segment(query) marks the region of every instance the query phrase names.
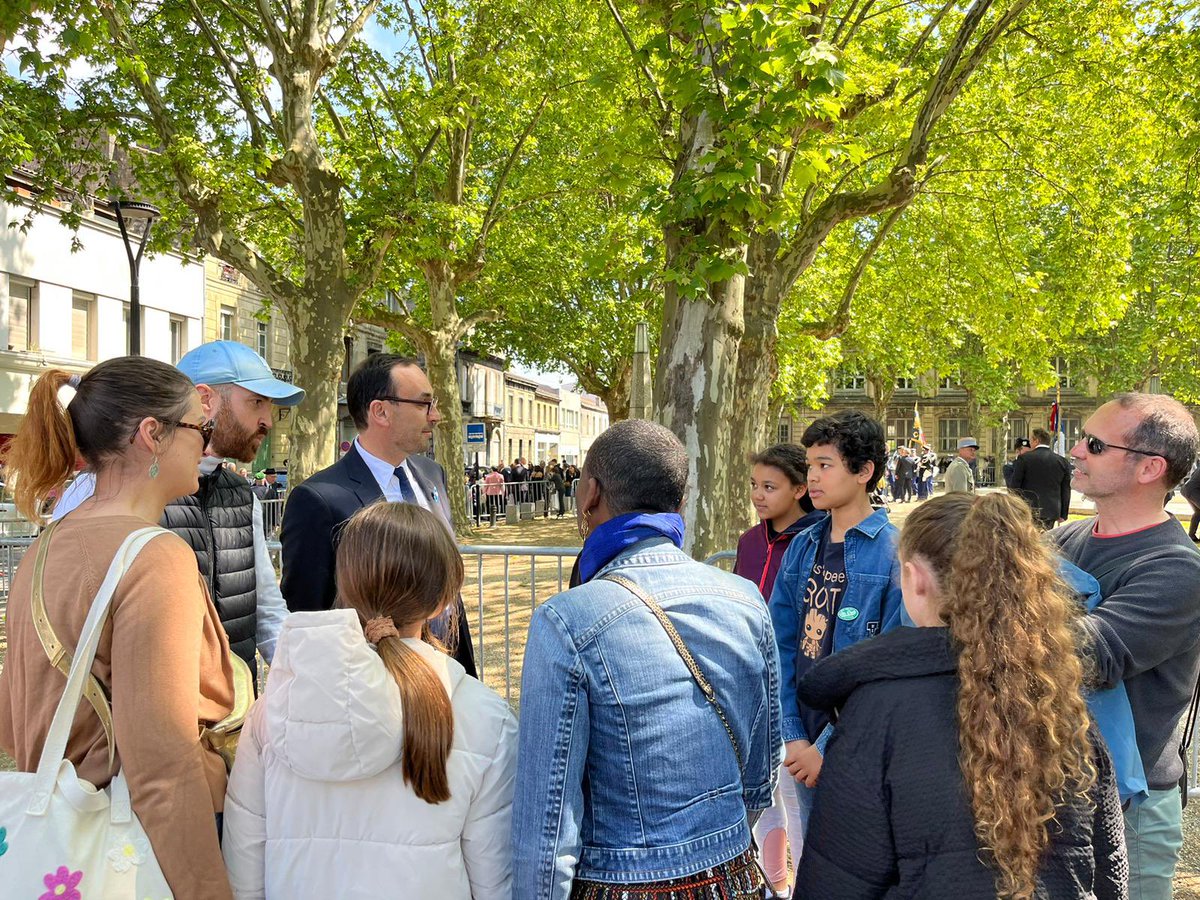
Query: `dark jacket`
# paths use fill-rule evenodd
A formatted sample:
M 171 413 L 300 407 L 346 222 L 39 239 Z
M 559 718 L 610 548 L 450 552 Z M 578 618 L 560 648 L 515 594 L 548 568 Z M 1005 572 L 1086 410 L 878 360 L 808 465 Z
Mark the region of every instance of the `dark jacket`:
M 176 499 L 166 506 L 161 523 L 184 539 L 195 552 L 198 566 L 227 634 L 231 650 L 254 670 L 257 626 L 257 600 L 253 530 L 253 510 L 254 494 L 244 478 L 222 466 L 200 477 L 198 491 L 194 494 Z
M 286 503 L 281 527 L 282 569 L 281 589 L 290 611 L 331 609 L 336 596 L 335 571 L 337 536 L 342 525 L 360 509 L 383 499 L 379 486 L 354 444 L 340 460 L 293 488 Z M 444 470 L 434 461 L 422 456 L 410 456 L 407 461 L 419 487 L 453 536 Z M 467 617 L 460 598 L 458 605 L 458 638 L 454 656 L 474 678 L 476 672 Z
M 733 572 L 755 584 L 765 599 L 769 599 L 773 588 L 777 572 L 793 537 L 828 515 L 825 511 L 815 510 L 806 514 L 773 538 L 769 538 L 767 521 L 762 521 L 742 534 L 739 540 Z
M 878 897 L 971 900 L 996 897 L 995 872 L 983 863 L 959 763 L 956 656 L 945 628 L 900 628 L 817 662 L 799 684 L 800 697 L 815 708 L 840 711 L 822 769 L 799 871 L 796 896 L 812 900 L 849 900 Z M 1120 802 L 1110 761 L 1096 734 L 1094 761 L 1101 774 L 1091 798 L 1096 808 L 1079 799 L 1061 808 L 1051 827 L 1051 844 L 1039 875 L 1035 898 L 1126 898 L 1127 867 Z
M 898 456 L 896 460 L 895 471 L 895 475 L 897 479 L 909 479 L 913 478 L 916 472 L 917 465 L 915 460 L 910 456 Z
M 1053 452 L 1049 447 L 1043 445 L 1035 448 L 1017 458 L 1014 466 L 1011 489 L 1021 494 L 1029 503 L 1037 520 L 1047 527 L 1069 516 L 1071 497 L 1071 475 L 1070 466 L 1066 459 Z

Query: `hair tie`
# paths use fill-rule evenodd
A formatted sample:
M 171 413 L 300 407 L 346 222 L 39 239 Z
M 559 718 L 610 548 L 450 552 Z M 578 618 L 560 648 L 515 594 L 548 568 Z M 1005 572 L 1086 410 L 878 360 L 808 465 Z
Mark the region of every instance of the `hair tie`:
M 364 627 L 364 632 L 368 641 L 373 644 L 377 644 L 385 637 L 400 636 L 391 616 L 380 616 L 369 620 Z
M 72 389 L 78 390 L 81 384 L 82 378 L 78 373 L 76 373 L 69 376 L 67 383 Z

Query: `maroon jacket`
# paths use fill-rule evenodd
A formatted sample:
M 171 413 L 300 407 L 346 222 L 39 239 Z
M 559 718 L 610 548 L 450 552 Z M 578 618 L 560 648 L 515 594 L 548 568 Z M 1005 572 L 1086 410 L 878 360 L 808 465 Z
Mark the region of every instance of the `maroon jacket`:
M 763 520 L 740 536 L 733 572 L 756 584 L 765 600 L 769 600 L 780 564 L 794 536 L 827 516 L 825 511 L 815 510 L 806 514 L 772 539 L 768 535 L 768 523 Z

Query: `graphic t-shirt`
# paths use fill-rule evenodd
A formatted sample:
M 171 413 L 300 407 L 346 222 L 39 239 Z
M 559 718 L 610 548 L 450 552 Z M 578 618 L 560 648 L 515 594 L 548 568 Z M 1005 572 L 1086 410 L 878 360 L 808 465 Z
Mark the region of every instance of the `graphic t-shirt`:
M 796 659 L 796 678 L 798 682 L 813 664 L 832 652 L 834 628 L 836 617 L 846 586 L 844 542 L 833 543 L 826 538 L 821 545 L 807 583 L 801 612 L 802 616 L 801 644 Z M 798 707 L 810 741 L 815 741 L 829 721 L 828 713 L 808 708 L 801 700 Z

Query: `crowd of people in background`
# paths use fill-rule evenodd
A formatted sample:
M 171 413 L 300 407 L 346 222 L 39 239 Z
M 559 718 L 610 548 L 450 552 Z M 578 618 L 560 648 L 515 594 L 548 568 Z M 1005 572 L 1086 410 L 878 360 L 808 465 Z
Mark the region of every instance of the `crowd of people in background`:
M 464 468 L 464 482 L 468 491 L 470 513 L 477 521 L 486 518 L 503 516 L 509 504 L 533 504 L 539 507 L 544 518 L 548 518 L 553 511 L 556 518 L 562 518 L 571 511 L 580 470 L 573 462 L 559 462 L 557 457 L 529 466 L 526 458 L 520 457 L 505 465 L 482 466 L 478 464 Z
M 95 854 L 99 869 L 65 857 L 57 874 L 20 866 L 27 816 L 3 821 L 4 885 L 26 897 L 61 884 L 100 885 L 105 864 L 161 875 L 176 898 L 413 896 L 469 900 L 747 900 L 751 898 L 1170 898 L 1187 773 L 1176 727 L 1196 695 L 1200 664 L 1200 550 L 1163 503 L 1194 467 L 1200 436 L 1190 412 L 1163 395 L 1123 394 L 1098 408 L 1071 452 L 1074 487 L 1095 502 L 1096 517 L 1069 523 L 1061 471 L 1037 431 L 1012 470 L 1013 491 L 976 491 L 974 438 L 961 438 L 941 496 L 930 496 L 941 464 L 927 448 L 889 450 L 881 424 L 852 410 L 818 418 L 795 445 L 770 446 L 749 461 L 748 492 L 760 521 L 741 536 L 733 573 L 691 559 L 683 516 L 691 461 L 674 433 L 646 420 L 619 421 L 595 439 L 581 472 L 555 461 L 469 472 L 487 500 L 573 499 L 582 546 L 567 588 L 534 610 L 524 654 L 519 715 L 478 680 L 443 469 L 425 454 L 440 416 L 428 378 L 414 359 L 374 353 L 349 376 L 346 398 L 358 435 L 338 462 L 291 488 L 282 523 L 283 583 L 265 556 L 260 492 L 221 459 L 252 462 L 272 423 L 272 406 L 301 403 L 303 391 L 275 380 L 256 353 L 217 341 L 186 355 L 177 368 L 135 356 L 103 362 L 81 377 L 53 369 L 38 378 L 6 469 L 18 508 L 37 522 L 83 456 L 88 475 L 73 482 L 11 580 L 7 617 L 8 656 L 0 676 L 0 743 L 24 773 L 43 767 L 69 660 L 50 652 L 46 629 L 73 645 L 111 561 L 134 535 L 150 540 L 118 582 L 90 675 L 96 681 L 60 753 L 95 788 L 123 782 L 146 841 L 114 857 L 104 841 L 62 851 Z M 882 478 L 897 497 L 924 497 L 899 530 L 875 498 Z M 262 696 L 249 705 L 255 654 L 271 665 Z

